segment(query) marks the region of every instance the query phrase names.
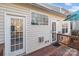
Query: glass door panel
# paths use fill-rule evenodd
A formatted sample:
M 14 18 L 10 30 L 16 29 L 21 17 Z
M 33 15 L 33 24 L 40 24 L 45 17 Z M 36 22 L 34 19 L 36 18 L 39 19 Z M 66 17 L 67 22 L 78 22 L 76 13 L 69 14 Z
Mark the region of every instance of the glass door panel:
M 11 22 L 11 50 L 12 52 L 23 48 L 23 20 L 21 19 L 13 19 L 12 17 Z
M 26 43 L 25 38 L 26 34 L 25 36 L 25 21 L 26 17 L 22 17 L 18 15 L 16 16 L 17 15 L 8 14 L 6 15 L 5 26 L 6 24 L 5 29 L 5 55 L 9 56 L 13 56 L 23 54 L 25 51 L 26 53 L 26 49 L 25 46 L 26 48 L 25 43 Z
M 55 41 L 56 39 L 56 22 L 52 22 L 52 41 Z

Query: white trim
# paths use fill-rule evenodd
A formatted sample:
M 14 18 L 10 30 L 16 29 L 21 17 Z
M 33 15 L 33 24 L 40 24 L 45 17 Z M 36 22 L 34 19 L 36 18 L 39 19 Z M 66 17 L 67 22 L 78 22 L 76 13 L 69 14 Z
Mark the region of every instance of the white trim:
M 51 23 L 55 22 L 56 24 L 56 31 L 55 31 L 51 33 L 56 33 L 56 38 L 55 36 L 56 40 L 52 41 L 52 43 L 56 42 L 57 40 L 57 21 L 56 20 L 52 20 L 52 22 Z M 52 24 L 51 25 L 51 31 L 52 29 Z M 53 39 L 53 38 L 52 37 L 52 39 Z
M 39 11 L 34 10 L 30 10 L 30 25 L 33 26 L 49 26 L 50 25 L 49 22 L 50 18 L 49 20 L 49 15 L 48 15 L 45 13 L 43 13 Z M 48 17 L 48 24 L 46 25 L 33 25 L 31 24 L 32 18 L 32 12 L 40 14 L 45 15 Z
M 25 52 L 27 52 L 27 45 L 26 47 L 27 43 L 26 45 L 27 37 L 27 33 L 26 29 L 27 25 L 27 15 L 22 14 L 20 13 L 8 12 L 5 11 L 4 16 L 4 25 L 5 37 L 5 41 L 6 39 L 6 32 L 7 32 L 6 28 L 6 24 L 7 20 L 6 19 L 6 15 L 10 14 L 11 15 L 16 16 L 20 16 L 26 18 L 24 19 L 25 21 L 25 26 L 24 24 L 25 30 L 24 32 L 26 32 L 25 35 L 24 39 L 25 37 Z M 3 51 L 5 52 L 5 50 Z M 5 55 L 5 53 L 3 54 Z M 5 44 L 4 43 L 4 45 L 5 45 Z
M 8 11 L 5 11 L 5 14 L 14 15 L 12 16 L 17 16 L 26 17 L 26 15 L 21 13 L 17 13 Z

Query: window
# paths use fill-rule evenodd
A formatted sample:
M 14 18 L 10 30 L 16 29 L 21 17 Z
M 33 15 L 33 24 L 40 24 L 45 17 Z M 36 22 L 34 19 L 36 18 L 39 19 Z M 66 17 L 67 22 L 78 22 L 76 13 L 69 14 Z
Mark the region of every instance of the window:
M 68 24 L 63 24 L 62 27 L 62 33 L 68 33 Z
M 31 24 L 34 25 L 48 25 L 48 16 L 36 13 L 32 12 L 32 19 Z

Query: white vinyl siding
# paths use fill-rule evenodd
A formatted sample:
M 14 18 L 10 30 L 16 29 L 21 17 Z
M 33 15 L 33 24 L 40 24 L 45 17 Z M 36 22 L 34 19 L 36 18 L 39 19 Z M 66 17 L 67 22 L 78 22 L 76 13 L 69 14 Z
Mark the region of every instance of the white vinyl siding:
M 79 30 L 79 21 L 72 21 L 72 30 Z
M 35 12 L 40 13 L 44 15 L 46 15 L 48 16 L 48 25 L 42 25 L 38 26 L 40 25 L 36 26 L 31 25 L 31 9 L 30 9 L 26 7 L 25 8 L 17 5 L 12 5 L 14 4 L 10 5 L 12 4 L 0 4 L 0 8 L 3 9 L 4 13 L 8 12 L 12 12 L 13 14 L 17 13 L 18 14 L 23 14 L 26 15 L 26 36 L 25 36 L 27 40 L 26 41 L 26 53 L 30 53 L 44 47 L 50 45 L 51 43 L 51 38 L 50 27 L 49 22 L 50 24 L 49 20 L 50 22 L 49 17 L 45 12 L 44 14 L 40 11 L 36 10 L 33 11 L 37 11 Z M 5 20 L 4 22 L 5 18 L 4 16 L 6 15 L 1 13 L 1 15 L 4 15 L 0 17 L 2 18 L 0 19 L 2 19 L 0 23 L 1 23 L 0 26 L 1 29 L 0 30 L 1 31 L 0 34 L 0 39 L 1 37 L 0 41 L 4 43 L 5 37 L 4 33 L 6 33 L 2 30 L 5 30 L 4 27 L 5 22 L 4 24 Z M 38 42 L 38 37 L 42 37 L 43 36 L 44 37 L 44 41 L 41 43 Z M 22 15 L 22 16 L 23 16 L 24 15 Z M 2 20 L 3 20 L 3 21 L 2 22 Z M 47 42 L 48 41 L 50 42 Z
M 3 43 L 4 43 L 4 37 L 5 39 L 4 30 L 4 12 L 0 11 L 0 44 Z
M 50 24 L 50 20 L 49 16 L 45 14 L 40 12 L 41 11 L 30 10 L 30 14 L 27 15 L 31 15 L 26 18 L 28 18 L 27 23 L 28 26 L 26 27 L 29 28 L 25 30 L 27 30 L 27 45 L 30 45 L 26 47 L 29 48 L 27 49 L 27 53 L 30 53 L 44 47 L 50 45 L 51 43 L 51 33 L 50 30 L 51 30 L 50 26 L 51 28 Z M 32 17 L 30 16 L 32 16 L 31 13 L 33 12 L 38 13 L 48 16 L 48 25 L 32 25 L 31 22 Z M 39 37 L 44 37 L 43 43 L 42 41 L 40 44 L 39 40 Z M 48 43 L 48 41 L 49 41 L 49 42 Z
M 0 4 L 0 44 L 4 43 L 5 37 L 5 13 L 7 12 L 11 12 L 15 13 L 27 15 L 28 11 L 28 9 L 20 6 L 16 6 L 15 4 Z M 22 16 L 23 16 L 24 15 L 22 15 Z M 6 26 L 6 28 L 7 28 L 7 27 Z
M 40 9 L 40 10 L 37 8 L 33 9 L 33 12 L 34 10 L 37 14 L 38 13 L 48 16 L 48 24 L 49 25 L 40 25 L 36 26 L 35 24 L 35 26 L 31 25 L 31 15 L 32 11 L 31 13 L 33 7 L 28 8 L 27 6 L 26 8 L 27 3 L 25 6 L 22 6 L 14 4 L 0 4 L 0 9 L 1 9 L 5 12 L 1 12 L 0 10 L 0 42 L 4 43 L 5 37 L 4 32 L 5 34 L 4 30 L 6 29 L 4 28 L 5 20 L 4 22 L 5 18 L 4 16 L 6 15 L 3 13 L 9 12 L 21 14 L 24 14 L 21 16 L 25 15 L 26 17 L 26 21 L 25 19 L 26 22 L 25 29 L 26 27 L 25 31 L 26 29 L 26 34 L 25 39 L 26 37 L 26 53 L 30 53 L 44 47 L 50 45 L 52 43 L 51 39 L 52 41 L 51 34 L 51 27 L 52 29 L 50 22 L 51 24 L 51 20 L 52 20 L 49 16 L 51 16 L 54 18 L 59 19 L 59 20 L 62 19 L 64 19 L 58 16 L 54 17 L 56 16 L 54 14 L 53 16 L 51 15 L 47 12 L 43 12 L 45 11 L 43 10 Z M 41 43 L 37 42 L 39 41 L 38 38 L 40 37 L 44 37 L 44 41 Z

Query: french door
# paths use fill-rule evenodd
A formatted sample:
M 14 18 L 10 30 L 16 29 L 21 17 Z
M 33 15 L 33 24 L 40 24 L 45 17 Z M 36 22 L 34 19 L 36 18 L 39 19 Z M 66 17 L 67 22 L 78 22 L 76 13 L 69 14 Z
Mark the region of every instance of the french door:
M 57 37 L 56 32 L 56 22 L 53 21 L 52 24 L 52 40 L 53 42 L 56 41 L 56 35 Z
M 25 52 L 25 18 L 24 17 L 16 16 L 6 15 L 5 26 L 5 55 L 10 55 L 8 56 L 12 55 L 11 56 L 15 55 L 19 55 Z

